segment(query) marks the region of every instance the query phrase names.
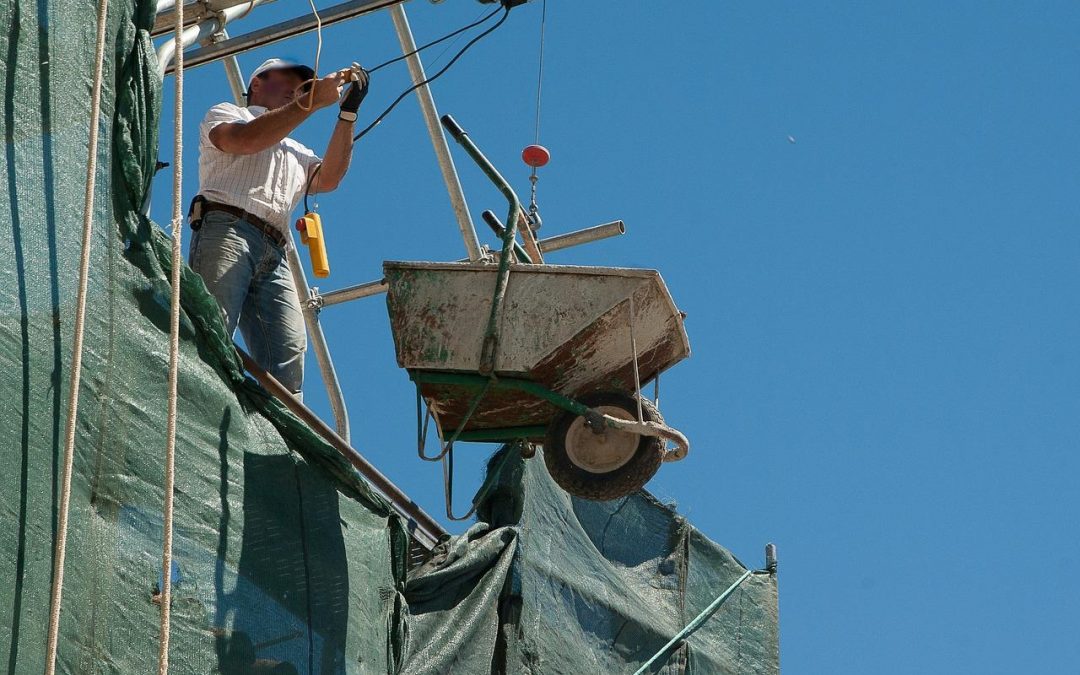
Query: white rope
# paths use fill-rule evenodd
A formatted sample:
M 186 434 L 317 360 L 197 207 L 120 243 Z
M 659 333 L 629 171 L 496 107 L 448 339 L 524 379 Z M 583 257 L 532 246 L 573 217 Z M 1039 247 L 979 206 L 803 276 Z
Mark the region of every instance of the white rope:
M 78 407 L 86 304 L 92 236 L 100 106 L 107 21 L 108 0 L 99 0 L 94 79 L 91 95 L 91 113 L 80 266 L 75 318 L 64 454 L 55 546 L 45 673 L 51 675 L 55 674 L 66 552 L 66 545 Z
M 159 675 L 167 675 L 169 667 L 169 653 L 171 610 L 175 459 L 178 396 L 180 292 L 182 257 L 182 218 L 183 84 L 184 68 L 182 35 L 184 31 L 182 2 L 178 2 L 176 10 L 175 38 L 174 97 L 174 172 L 173 180 L 171 297 L 167 424 L 164 483 L 162 576 L 158 670 Z
M 322 23 L 321 18 L 315 4 L 314 0 L 309 1 L 316 23 L 317 44 L 314 67 L 314 76 L 310 81 L 310 94 L 308 98 L 308 105 L 304 105 L 302 97 L 297 97 L 297 103 L 300 108 L 306 112 L 308 112 L 314 109 L 315 82 L 319 77 L 319 69 L 323 39 L 322 36 Z

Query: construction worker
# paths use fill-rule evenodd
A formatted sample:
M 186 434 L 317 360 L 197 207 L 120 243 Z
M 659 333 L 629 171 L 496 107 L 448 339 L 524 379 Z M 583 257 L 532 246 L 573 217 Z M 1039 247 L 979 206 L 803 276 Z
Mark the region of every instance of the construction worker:
M 210 108 L 200 126 L 199 195 L 193 200 L 189 217 L 193 231 L 189 255 L 190 263 L 220 304 L 230 336 L 238 327 L 253 358 L 290 391 L 301 394 L 307 332 L 285 252 L 292 212 L 308 188 L 311 193 L 333 191 L 348 171 L 352 150 L 354 121 L 368 86 L 368 75 L 358 65 L 317 79 L 311 67 L 276 58 L 267 60 L 250 77 L 246 107 L 223 102 Z M 340 109 L 324 158 L 287 136 L 317 110 L 340 101 Z M 340 94 L 347 83 L 349 87 L 343 99 Z

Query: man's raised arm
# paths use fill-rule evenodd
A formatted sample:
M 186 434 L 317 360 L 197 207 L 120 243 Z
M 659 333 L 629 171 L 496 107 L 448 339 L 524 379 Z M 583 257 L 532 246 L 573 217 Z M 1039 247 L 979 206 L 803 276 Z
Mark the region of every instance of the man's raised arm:
M 368 90 L 369 77 L 367 72 L 360 69 L 357 80 L 351 84 L 347 94 L 342 101 L 338 118 L 321 165 L 311 170 L 319 172 L 311 182 L 311 193 L 328 192 L 337 188 L 349 168 L 352 154 L 354 125 L 359 107 Z
M 248 122 L 233 122 L 216 125 L 209 133 L 209 138 L 215 147 L 224 152 L 245 155 L 260 152 L 278 143 L 287 136 L 314 111 L 332 104 L 338 100 L 340 89 L 345 80 L 342 72 L 337 72 L 313 81 L 314 96 L 307 92 L 294 98 L 289 104 L 267 112 Z

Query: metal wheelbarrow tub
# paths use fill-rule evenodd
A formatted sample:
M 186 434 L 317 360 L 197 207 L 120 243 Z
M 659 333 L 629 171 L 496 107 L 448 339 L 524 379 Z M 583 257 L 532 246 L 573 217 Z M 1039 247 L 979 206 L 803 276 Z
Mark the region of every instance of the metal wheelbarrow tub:
M 630 307 L 632 297 L 640 379 L 647 382 L 691 353 L 682 317 L 658 272 L 653 270 L 549 265 L 513 265 L 505 298 L 495 371 L 499 378 L 535 383 L 564 396 L 578 397 L 597 392 L 635 392 Z M 385 262 L 383 271 L 389 287 L 387 301 L 398 363 L 411 373 L 442 432 L 453 432 L 464 422 L 462 440 L 543 439 L 544 428 L 561 412 L 558 406 L 521 386 L 491 387 L 469 417 L 468 411 L 484 379 L 456 378 L 449 374 L 475 375 L 480 369 L 481 347 L 490 313 L 498 266 L 484 263 Z
M 410 373 L 446 445 L 440 458 L 448 452 L 455 440 L 502 442 L 517 440 L 542 441 L 545 463 L 554 480 L 573 495 L 602 501 L 621 497 L 642 487 L 664 462 L 683 458 L 690 445 L 681 433 L 665 425 L 657 409 L 637 396 L 637 382 L 650 380 L 690 354 L 682 313 L 677 310 L 658 272 L 651 270 L 535 264 L 513 265 L 497 322 L 497 343 L 488 374 L 482 374 L 499 267 L 488 263 L 384 262 L 388 306 L 398 363 Z M 676 444 L 675 450 L 665 449 L 669 440 Z

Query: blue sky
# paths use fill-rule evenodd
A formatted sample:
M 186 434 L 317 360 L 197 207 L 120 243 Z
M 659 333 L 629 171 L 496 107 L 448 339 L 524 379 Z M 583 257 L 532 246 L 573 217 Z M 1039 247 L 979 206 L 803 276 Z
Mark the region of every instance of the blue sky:
M 1079 489 L 1080 457 L 1080 289 L 1077 187 L 1080 180 L 1080 6 L 1074 2 L 736 3 L 557 2 L 550 1 L 541 139 L 554 156 L 541 175 L 539 195 L 547 236 L 620 218 L 629 232 L 619 239 L 550 255 L 548 262 L 659 268 L 686 319 L 694 355 L 662 379 L 662 412 L 694 442 L 690 458 L 662 469 L 648 487 L 751 566 L 761 566 L 766 541 L 780 547 L 781 663 L 786 673 L 1073 673 L 1080 658 Z M 323 291 L 379 278 L 383 259 L 452 260 L 465 255 L 414 98 L 409 99 L 357 147 L 353 167 L 341 190 L 320 200 L 334 270 Z M 415 458 L 414 389 L 395 363 L 384 301 L 374 298 L 326 309 L 322 315 L 351 412 L 354 445 L 435 516 L 442 514 L 440 470 Z M 433 86 L 440 111 L 453 114 L 523 195 L 529 187 L 519 150 L 532 141 L 540 4 L 525 5 Z M 382 13 L 324 31 L 322 70 L 384 60 L 399 53 L 388 14 Z M 220 64 L 187 73 L 185 199 L 197 191 L 197 123 L 207 107 L 229 97 Z M 419 0 L 407 6 L 419 42 L 475 19 L 489 7 L 462 0 L 433 5 Z M 472 213 L 503 208 L 500 196 L 454 146 Z M 378 72 L 360 118 L 369 120 L 409 83 L 403 65 Z M 462 447 L 457 509 L 464 511 L 490 446 Z M 311 36 L 242 56 L 245 72 L 274 54 L 313 60 Z M 308 121 L 294 136 L 321 152 L 335 116 L 331 108 Z M 252 27 L 308 12 L 307 2 L 277 0 L 245 22 Z M 155 182 L 153 217 L 167 223 L 171 185 L 164 171 Z M 310 358 L 306 401 L 330 419 L 314 363 Z M 171 148 L 171 79 L 166 82 L 162 156 Z M 426 55 L 430 72 L 447 59 L 439 46 Z

